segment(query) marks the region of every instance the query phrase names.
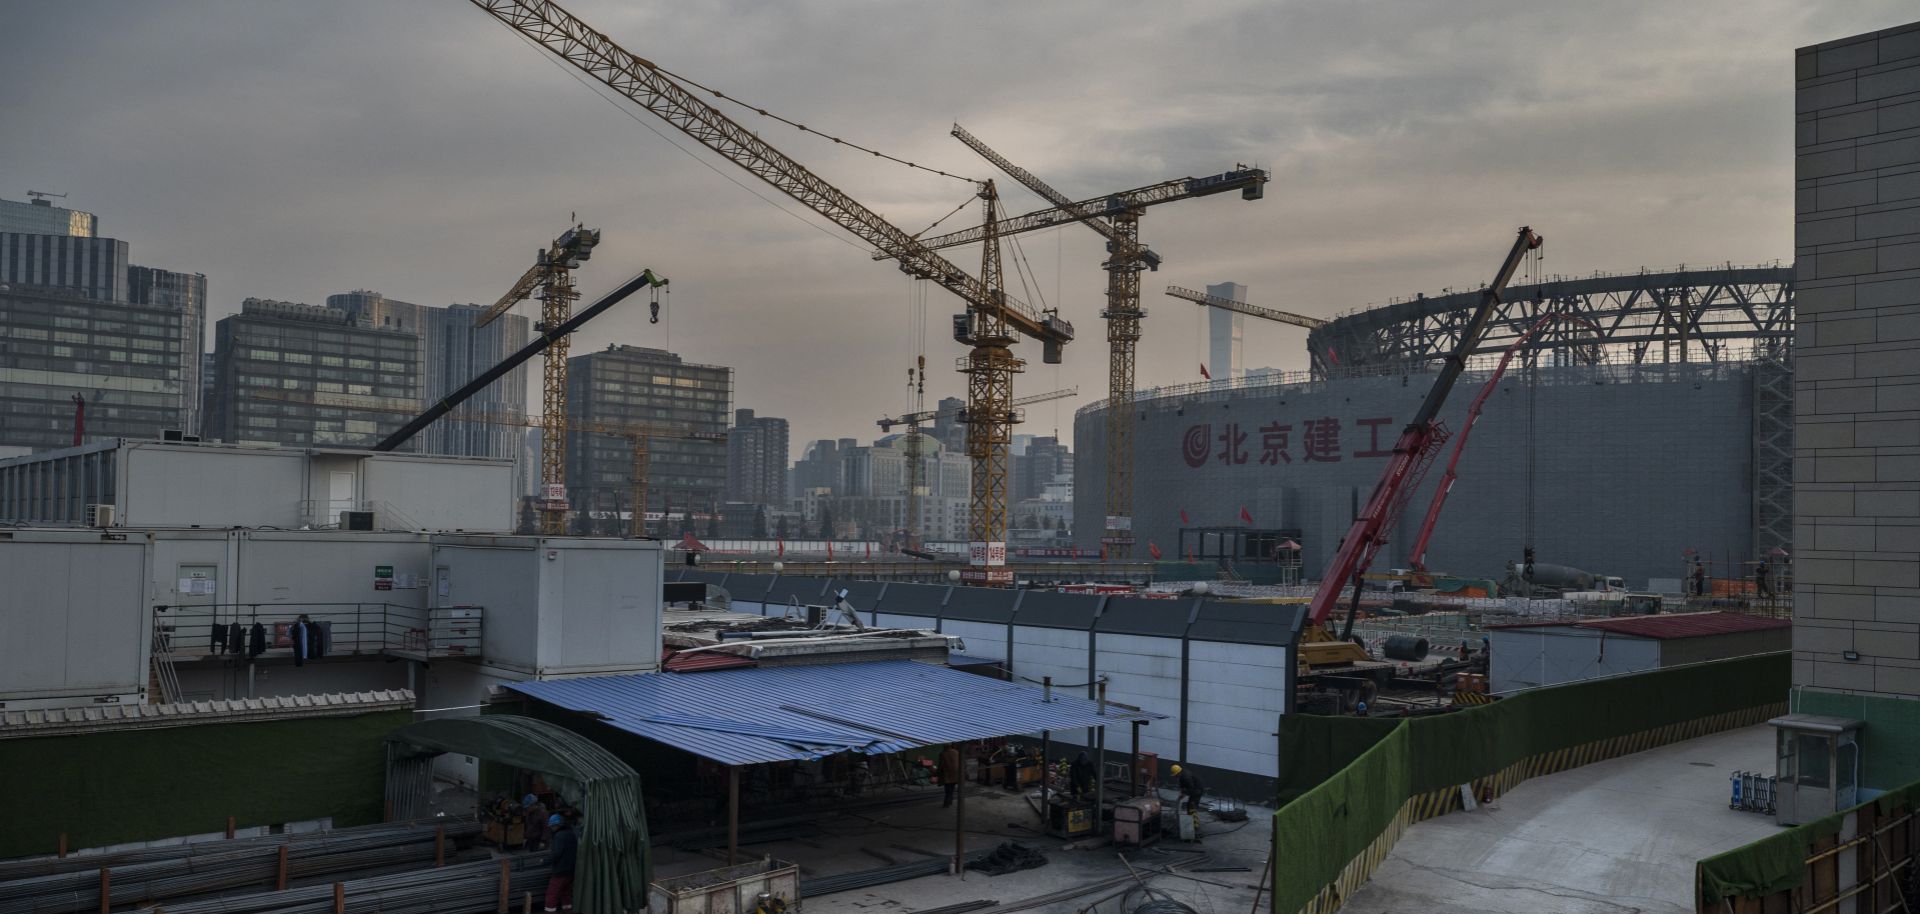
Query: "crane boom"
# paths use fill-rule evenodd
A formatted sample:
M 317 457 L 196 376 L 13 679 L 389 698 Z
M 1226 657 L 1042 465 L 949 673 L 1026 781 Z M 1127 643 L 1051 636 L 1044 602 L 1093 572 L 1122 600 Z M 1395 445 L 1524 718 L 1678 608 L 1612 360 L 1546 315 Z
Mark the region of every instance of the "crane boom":
M 1324 326 L 1328 321 L 1294 313 L 1255 305 L 1182 287 L 1168 286 L 1165 294 L 1204 306 L 1248 315 L 1266 320 L 1314 329 Z
M 1071 324 L 1054 314 L 1039 312 L 975 278 L 756 135 L 704 101 L 649 61 L 631 53 L 549 0 L 470 0 L 477 7 L 588 75 L 647 109 L 676 128 L 896 260 L 904 273 L 935 281 L 965 301 L 970 308 L 990 313 L 1022 334 L 1041 342 L 1046 363 L 1060 362 L 1060 348 L 1074 337 Z
M 1237 190 L 1241 191 L 1243 199 L 1254 200 L 1263 198 L 1263 186 L 1269 179 L 1269 173 L 1261 169 L 1240 169 L 1202 178 L 1182 178 L 1002 219 L 993 228 L 993 234 L 1002 237 L 1040 230 L 1077 221 L 1093 224 L 1094 217 L 1109 217 L 1136 212 L 1145 207 Z M 920 241 L 929 249 L 936 250 L 980 242 L 986 237 L 986 227 L 972 227 Z M 1124 231 L 1110 223 L 1104 233 L 1111 241 Z M 897 256 L 883 249 L 873 255 L 873 259 L 881 260 Z M 1157 258 L 1150 265 L 1157 266 Z
M 1310 603 L 1309 622 L 1316 628 L 1324 627 L 1347 584 L 1352 583 L 1358 593 L 1359 578 L 1381 546 L 1399 508 L 1403 506 L 1417 480 L 1418 471 L 1427 466 L 1447 434 L 1437 421 L 1440 410 L 1465 367 L 1466 360 L 1481 340 L 1503 291 L 1528 252 L 1540 246 L 1543 240 L 1528 227 L 1519 228 L 1515 242 L 1491 283 L 1482 292 L 1481 302 L 1460 331 L 1454 350 L 1448 355 L 1425 399 L 1404 429 L 1375 488 L 1338 547 Z
M 1065 195 L 1025 169 L 1015 165 L 962 127 L 956 123 L 952 127 L 950 134 L 992 164 L 1030 190 L 1058 207 L 1077 211 L 1078 207 Z M 1081 211 L 1076 214 L 1084 224 L 1112 240 L 1116 237 L 1116 231 L 1112 222 L 1107 218 Z
M 957 409 L 943 410 L 927 410 L 904 414 L 898 417 L 886 417 L 878 420 L 879 427 L 884 431 L 890 430 L 893 425 L 918 423 L 961 414 L 966 410 L 962 407 Z M 1045 393 L 1016 398 L 1011 401 L 1011 406 L 1017 407 L 1077 396 L 1077 386 Z

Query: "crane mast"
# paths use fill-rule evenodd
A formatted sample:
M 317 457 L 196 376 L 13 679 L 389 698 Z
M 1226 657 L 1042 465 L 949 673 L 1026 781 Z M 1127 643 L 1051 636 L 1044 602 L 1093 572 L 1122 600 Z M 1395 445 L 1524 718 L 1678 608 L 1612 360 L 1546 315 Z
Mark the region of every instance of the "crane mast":
M 1106 238 L 1109 255 L 1101 267 L 1108 273 L 1107 302 L 1100 315 L 1106 320 L 1109 346 L 1109 382 L 1106 421 L 1106 511 L 1102 542 L 1110 558 L 1126 559 L 1134 541 L 1132 528 L 1134 397 L 1137 348 L 1146 311 L 1140 306 L 1140 272 L 1158 268 L 1161 259 L 1139 241 L 1139 218 L 1147 206 L 1240 189 L 1244 200 L 1261 199 L 1267 172 L 1244 168 L 1203 179 L 1184 178 L 1076 202 L 1028 171 L 1016 165 L 956 124 L 950 133 L 957 139 L 1032 191 L 1054 204 L 1054 208 L 1018 216 L 979 230 L 963 230 L 926 241 L 934 249 L 980 240 L 987 234 L 1008 235 L 1078 221 Z
M 1007 465 L 1015 417 L 1012 405 L 1011 378 L 1026 365 L 1009 350 L 1015 338 L 998 308 L 970 308 L 966 316 L 965 335 L 955 335 L 973 349 L 957 366 L 968 378 L 968 413 L 965 418 L 966 448 L 972 465 L 968 537 L 975 551 L 986 555 L 975 565 L 994 565 L 992 558 L 995 542 L 999 544 L 999 564 L 1003 564 L 1007 511 Z M 998 197 L 994 182 L 988 179 L 980 188 L 986 230 L 979 278 L 989 296 L 1000 296 L 1003 284 L 1000 242 L 996 232 Z M 999 572 L 990 570 L 979 574 L 980 581 L 993 584 Z
M 1465 367 L 1466 360 L 1481 340 L 1506 287 L 1527 253 L 1540 246 L 1543 240 L 1528 227 L 1519 228 L 1515 242 L 1491 283 L 1483 289 L 1481 302 L 1461 329 L 1454 350 L 1449 354 L 1422 403 L 1396 443 L 1379 481 L 1338 547 L 1310 603 L 1308 640 L 1323 643 L 1333 640 L 1325 626 L 1345 587 L 1351 582 L 1357 601 L 1361 576 L 1385 541 L 1385 536 L 1448 435 L 1438 420 L 1439 412 Z

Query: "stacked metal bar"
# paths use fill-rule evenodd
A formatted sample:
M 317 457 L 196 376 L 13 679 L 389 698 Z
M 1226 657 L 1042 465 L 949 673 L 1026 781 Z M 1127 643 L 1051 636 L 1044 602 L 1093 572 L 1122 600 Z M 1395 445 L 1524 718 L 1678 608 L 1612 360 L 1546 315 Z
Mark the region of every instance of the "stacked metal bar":
M 951 857 L 941 857 L 804 880 L 800 883 L 800 897 L 804 899 L 949 872 Z M 977 852 L 967 857 L 969 862 L 983 858 L 986 854 Z
M 271 888 L 279 876 L 281 846 L 287 847 L 286 878 L 304 882 L 331 875 L 432 866 L 437 850 L 434 830 L 417 826 L 336 833 L 297 842 L 264 843 L 210 842 L 185 846 L 191 852 L 164 859 L 104 864 L 96 862 L 89 868 L 0 882 L 0 914 L 75 914 L 100 910 L 101 868 L 108 871 L 108 899 L 113 906 L 208 895 L 229 890 Z M 479 832 L 477 822 L 451 828 L 444 851 L 451 853 L 456 840 L 469 840 Z M 87 859 L 69 857 L 59 863 Z
M 502 859 L 510 865 L 507 893 L 511 908 L 518 909 L 525 895 L 542 896 L 550 873 L 542 855 L 530 854 L 371 877 L 341 882 L 346 914 L 481 914 L 498 910 Z M 334 885 L 322 884 L 302 888 L 164 905 L 165 914 L 330 914 L 334 909 Z M 155 914 L 161 907 L 136 908 L 134 914 Z
M 125 864 L 165 860 L 250 847 L 288 845 L 296 852 L 305 843 L 360 836 L 372 839 L 397 831 L 425 832 L 430 838 L 436 828 L 445 828 L 448 842 L 468 843 L 481 832 L 481 824 L 474 818 L 436 818 L 314 831 L 258 835 L 222 840 L 218 839 L 107 852 L 81 850 L 64 857 L 38 857 L 0 862 L 0 883 L 37 876 L 80 871 L 96 871 L 102 867 L 115 867 Z

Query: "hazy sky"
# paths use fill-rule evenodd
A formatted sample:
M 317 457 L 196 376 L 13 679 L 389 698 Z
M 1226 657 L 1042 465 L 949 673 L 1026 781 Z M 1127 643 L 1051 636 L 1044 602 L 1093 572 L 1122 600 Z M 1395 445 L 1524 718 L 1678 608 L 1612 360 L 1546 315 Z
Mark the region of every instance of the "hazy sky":
M 1487 277 L 1523 222 L 1547 236 L 1546 270 L 1570 273 L 1686 263 L 1771 261 L 1791 257 L 1793 48 L 1913 20 L 1912 0 L 1653 2 L 972 2 L 569 2 L 567 7 L 638 55 L 799 122 L 970 177 L 993 170 L 946 134 L 954 121 L 1075 198 L 1253 163 L 1274 171 L 1262 202 L 1215 196 L 1149 210 L 1141 234 L 1167 261 L 1144 279 L 1149 316 L 1137 374 L 1141 386 L 1197 381 L 1204 331 L 1198 308 L 1160 294 L 1164 286 L 1241 281 L 1254 302 L 1321 316 Z M 946 328 L 959 299 L 914 284 L 790 201 L 629 103 L 610 104 L 494 20 L 462 0 L 0 3 L 0 196 L 20 201 L 28 189 L 69 193 L 67 204 L 99 214 L 102 233 L 129 241 L 133 263 L 207 273 L 213 319 L 253 296 L 321 303 L 327 294 L 364 287 L 420 304 L 494 300 L 574 212 L 606 237 L 579 280 L 590 297 L 648 266 L 673 280 L 668 320 L 650 326 L 638 301 L 601 318 L 575 339 L 575 353 L 622 341 L 736 368 L 736 405 L 792 419 L 795 451 L 809 438 L 876 435 L 873 419 L 905 408 L 915 301 L 925 300 L 930 402 L 963 391 Z M 1022 432 L 1071 434 L 1072 409 L 1105 395 L 1102 240 L 1079 225 L 1022 238 L 1040 293 L 1079 327 L 1064 366 L 1043 366 L 1032 343 L 1016 394 L 1079 385 L 1080 399 L 1031 409 Z M 730 106 L 727 112 L 907 231 L 918 231 L 969 197 L 969 185 L 884 163 Z M 1249 321 L 1248 363 L 1303 368 L 1303 330 Z M 1017 186 L 1003 191 L 1015 213 L 1044 206 Z M 949 254 L 974 271 L 978 248 Z M 978 220 L 973 206 L 941 230 Z

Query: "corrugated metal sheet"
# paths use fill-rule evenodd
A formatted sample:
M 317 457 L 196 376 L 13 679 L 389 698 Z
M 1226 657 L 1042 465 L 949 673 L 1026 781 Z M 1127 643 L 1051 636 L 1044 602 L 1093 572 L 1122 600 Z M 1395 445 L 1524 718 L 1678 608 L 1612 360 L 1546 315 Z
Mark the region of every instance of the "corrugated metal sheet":
M 0 714 L 0 738 L 41 736 L 63 732 L 94 732 L 244 721 L 357 715 L 371 712 L 413 708 L 414 693 L 405 689 L 155 704 L 122 704 L 59 709 L 11 711 Z
M 611 726 L 729 765 L 817 758 L 848 750 L 876 755 L 955 741 L 1052 730 L 1059 731 L 1163 718 L 1159 715 L 1110 707 L 1105 717 L 1097 714 L 1097 703 L 1056 690 L 1053 702 L 1043 702 L 1041 689 L 913 661 L 893 660 L 859 663 L 718 670 L 693 674 L 638 674 L 505 684 L 508 688 L 567 709 L 601 716 Z
M 1791 620 L 1726 612 L 1688 613 L 1627 616 L 1566 622 L 1562 621 L 1519 623 L 1495 627 L 1500 629 L 1521 628 L 1550 628 L 1595 629 L 1617 634 L 1663 640 L 1698 637 L 1743 632 L 1791 628 Z

